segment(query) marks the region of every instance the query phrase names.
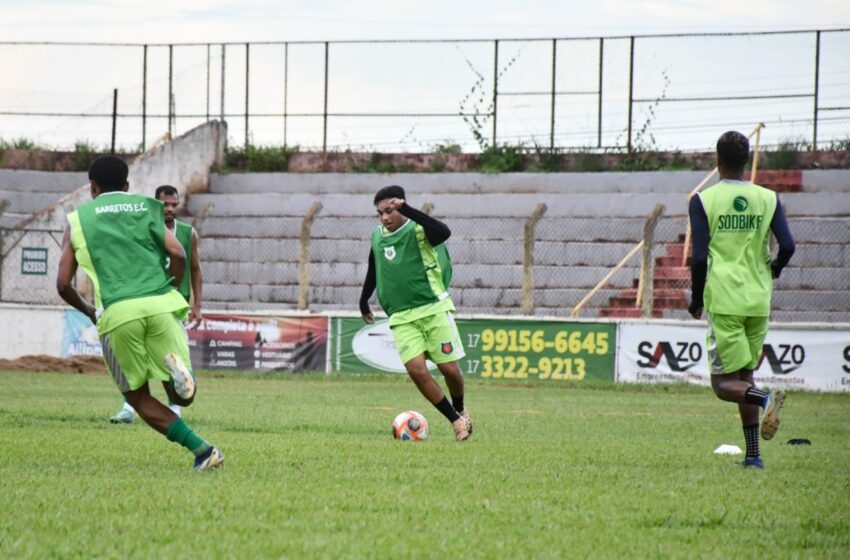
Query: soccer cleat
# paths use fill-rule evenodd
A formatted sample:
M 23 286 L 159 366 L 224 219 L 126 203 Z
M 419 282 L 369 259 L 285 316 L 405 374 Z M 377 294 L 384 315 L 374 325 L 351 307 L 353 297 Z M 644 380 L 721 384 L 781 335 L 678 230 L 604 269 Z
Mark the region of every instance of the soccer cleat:
M 213 470 L 221 466 L 224 460 L 223 455 L 217 447 L 211 446 L 208 450 L 201 455 L 196 457 L 194 465 L 194 471 L 204 471 Z
M 755 457 L 748 457 L 743 460 L 740 464 L 745 468 L 760 469 L 764 469 L 764 464 L 762 458 L 759 456 Z
M 467 409 L 463 409 L 465 410 L 459 412 L 460 416 L 466 420 L 468 424 L 468 431 L 471 436 L 473 432 L 473 422 L 472 422 Z
M 109 419 L 109 422 L 113 424 L 133 424 L 135 420 L 135 414 L 129 410 L 121 408 L 123 409 Z
M 452 424 L 453 429 L 455 434 L 456 441 L 460 442 L 466 440 L 470 437 L 471 433 L 471 426 L 469 420 L 462 416 L 455 420 Z
M 780 421 L 780 409 L 784 406 L 785 394 L 783 390 L 775 390 L 768 393 L 768 402 L 765 408 L 761 424 L 761 437 L 765 440 L 771 440 L 779 429 Z
M 170 353 L 165 356 L 164 360 L 165 364 L 171 373 L 175 392 L 182 398 L 188 400 L 193 399 L 195 392 L 195 382 L 191 373 L 179 357 L 175 353 Z

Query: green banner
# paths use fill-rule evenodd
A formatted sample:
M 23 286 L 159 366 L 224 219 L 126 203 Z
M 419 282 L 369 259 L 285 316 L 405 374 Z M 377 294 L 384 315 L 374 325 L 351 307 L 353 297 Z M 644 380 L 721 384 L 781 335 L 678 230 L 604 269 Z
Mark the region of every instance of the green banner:
M 457 323 L 466 355 L 459 363 L 464 375 L 470 377 L 516 379 L 537 379 L 549 381 L 579 381 L 585 379 L 614 380 L 614 366 L 616 326 L 612 323 L 559 322 L 506 319 L 458 319 Z M 360 318 L 336 317 L 331 320 L 332 335 L 331 370 L 342 372 L 405 372 L 397 351 L 386 319 L 367 326 Z M 435 366 L 429 362 L 429 367 L 435 370 Z

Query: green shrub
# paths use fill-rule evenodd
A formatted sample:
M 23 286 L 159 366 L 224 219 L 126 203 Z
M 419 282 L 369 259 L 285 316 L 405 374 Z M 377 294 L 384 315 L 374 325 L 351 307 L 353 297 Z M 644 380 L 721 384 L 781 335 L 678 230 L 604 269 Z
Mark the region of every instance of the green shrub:
M 521 152 L 522 146 L 502 145 L 498 146 L 489 147 L 482 151 L 479 160 L 479 170 L 486 173 L 492 173 L 515 172 L 524 170 L 524 160 Z
M 300 151 L 299 146 L 288 147 L 256 146 L 250 144 L 244 147 L 236 148 L 228 148 L 225 159 L 225 168 L 251 172 L 279 172 L 288 170 L 290 158 L 294 154 Z

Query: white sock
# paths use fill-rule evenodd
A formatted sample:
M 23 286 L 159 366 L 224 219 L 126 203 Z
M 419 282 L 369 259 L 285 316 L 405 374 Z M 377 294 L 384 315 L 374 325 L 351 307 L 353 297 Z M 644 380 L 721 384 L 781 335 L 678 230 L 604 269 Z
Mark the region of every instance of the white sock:
M 173 412 L 179 417 L 182 417 L 181 411 L 181 407 L 179 405 L 175 404 L 171 404 L 170 406 L 169 404 L 169 409 Z
M 123 406 L 123 410 L 131 413 L 135 413 L 135 411 L 133 407 L 127 402 L 125 401 Z

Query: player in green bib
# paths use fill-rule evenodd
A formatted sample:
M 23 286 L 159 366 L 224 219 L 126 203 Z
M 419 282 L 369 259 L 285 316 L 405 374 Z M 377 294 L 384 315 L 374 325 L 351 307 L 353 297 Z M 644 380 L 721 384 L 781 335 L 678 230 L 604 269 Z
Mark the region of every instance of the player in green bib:
M 772 278 L 778 278 L 794 252 L 795 245 L 776 194 L 772 191 L 743 180 L 744 170 L 749 157 L 749 142 L 743 134 L 732 131 L 722 134 L 717 143 L 717 156 L 720 181 L 690 200 L 689 213 L 693 233 L 691 266 L 692 278 L 692 300 L 688 311 L 698 320 L 706 309 L 708 322 L 707 347 L 712 389 L 720 399 L 738 404 L 747 450 L 743 466 L 760 469 L 764 467 L 759 448 L 759 414 L 762 407 L 761 434 L 764 440 L 772 439 L 778 429 L 785 396 L 782 390 L 766 391 L 755 386 L 753 374 L 758 365 L 767 331 L 771 306 Z M 772 231 L 780 246 L 776 259 L 771 263 L 768 238 Z
M 464 403 L 464 379 L 457 361 L 465 355 L 453 316 L 455 308 L 447 290 L 451 277 L 451 262 L 444 243 L 452 234 L 445 224 L 407 205 L 403 188 L 395 185 L 381 188 L 373 199 L 382 225 L 373 230 L 367 274 L 360 299 L 360 308 L 364 321 L 370 324 L 374 322 L 368 301 L 376 287 L 379 302 L 389 318 L 389 323 L 397 349 L 408 373 L 421 393 L 451 422 L 457 442 L 467 440 L 472 432 L 472 423 Z M 435 363 L 444 377 L 452 398 L 451 403 L 427 369 L 426 358 Z
M 96 324 L 101 340 L 106 366 L 125 398 L 151 427 L 190 450 L 195 456 L 194 470 L 210 470 L 222 464 L 224 458 L 219 450 L 199 437 L 182 419 L 150 394 L 149 381 L 159 380 L 171 400 L 182 406 L 191 405 L 197 392 L 192 372 L 187 338 L 181 323 L 190 308 L 176 288 L 182 279 L 186 265 L 186 254 L 173 233 L 165 227 L 162 203 L 152 198 L 127 193 L 128 166 L 118 158 L 106 156 L 94 161 L 89 170 L 92 200 L 68 215 L 69 225 L 64 235 L 57 279 L 57 291 L 67 303 L 84 313 Z M 88 275 L 94 287 L 94 305 L 84 300 L 72 284 L 78 266 Z M 164 268 L 166 258 L 170 260 L 169 271 Z
M 189 265 L 178 288 L 179 292 L 191 306 L 188 319 L 189 328 L 194 329 L 198 327 L 202 319 L 201 307 L 202 293 L 202 276 L 200 264 L 199 248 L 200 242 L 197 232 L 192 226 L 176 219 L 176 211 L 180 203 L 179 194 L 176 188 L 170 185 L 164 185 L 157 188 L 155 192 L 155 198 L 163 203 L 164 218 L 166 227 L 174 234 L 189 259 Z M 132 424 L 135 419 L 135 409 L 125 400 L 123 408 L 109 419 L 112 424 Z M 179 405 L 169 400 L 168 406 L 176 415 L 181 416 L 181 409 Z M 165 269 L 169 266 L 166 261 Z

